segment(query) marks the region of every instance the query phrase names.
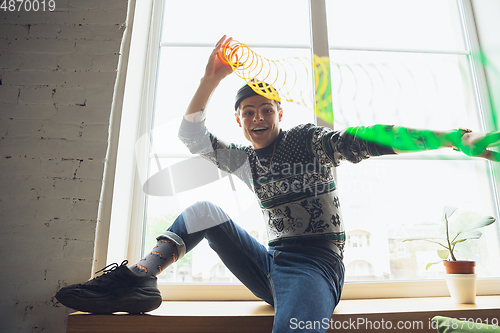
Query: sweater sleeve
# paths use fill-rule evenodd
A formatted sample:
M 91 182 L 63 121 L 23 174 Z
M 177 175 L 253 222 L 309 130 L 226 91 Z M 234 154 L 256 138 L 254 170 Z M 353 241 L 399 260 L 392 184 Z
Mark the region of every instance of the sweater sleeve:
M 361 126 L 359 127 L 352 127 L 341 131 L 337 131 L 324 127 L 313 127 L 309 129 L 308 138 L 308 148 L 315 156 L 320 164 L 330 166 L 338 166 L 343 159 L 352 163 L 358 163 L 373 156 L 378 156 L 390 154 L 395 154 L 393 149 L 379 144 L 362 139 L 357 135 L 358 131 L 364 131 L 366 127 Z
M 205 125 L 205 120 L 198 122 L 191 122 L 183 119 L 179 130 L 178 137 L 186 146 L 192 154 L 197 154 L 213 163 L 220 169 L 228 173 L 234 174 L 241 179 L 248 185 L 251 173 L 248 161 L 248 156 L 244 147 L 231 143 L 227 143 L 219 139 L 214 135 L 208 131 Z

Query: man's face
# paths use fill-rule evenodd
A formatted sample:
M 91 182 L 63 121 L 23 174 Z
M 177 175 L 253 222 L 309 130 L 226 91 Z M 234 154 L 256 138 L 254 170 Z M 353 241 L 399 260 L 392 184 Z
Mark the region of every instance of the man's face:
M 280 130 L 279 123 L 282 117 L 282 110 L 275 101 L 259 95 L 257 95 L 244 99 L 240 104 L 238 111 L 235 115 L 238 123 L 243 129 L 245 137 L 252 143 L 255 149 L 263 148 L 269 145 L 278 137 Z

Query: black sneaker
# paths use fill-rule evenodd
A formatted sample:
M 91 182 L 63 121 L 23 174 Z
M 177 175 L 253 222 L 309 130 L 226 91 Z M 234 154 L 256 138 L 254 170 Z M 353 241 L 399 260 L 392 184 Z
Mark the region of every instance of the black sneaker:
M 56 293 L 56 297 L 59 302 L 68 307 L 79 311 L 86 312 L 103 314 L 117 312 L 140 313 L 151 311 L 157 308 L 161 305 L 162 299 L 160 292 L 157 287 L 157 278 L 154 276 L 140 276 L 131 271 L 127 266 L 128 261 L 126 260 L 119 265 L 115 263 L 109 265 L 96 273 L 103 272 L 103 274 L 82 284 L 71 285 L 63 288 Z

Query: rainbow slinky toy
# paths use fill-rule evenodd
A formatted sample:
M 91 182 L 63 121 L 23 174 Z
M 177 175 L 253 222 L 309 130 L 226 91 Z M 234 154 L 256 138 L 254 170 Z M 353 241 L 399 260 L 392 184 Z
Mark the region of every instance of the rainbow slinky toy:
M 313 81 L 315 90 L 314 97 L 315 108 L 317 116 L 329 123 L 333 123 L 333 115 L 330 72 L 330 63 L 328 57 L 319 57 L 314 54 L 312 62 L 304 57 L 296 57 L 277 60 L 269 60 L 256 53 L 244 44 L 234 40 L 229 41 L 223 44 L 217 55 L 221 61 L 231 66 L 235 74 L 242 78 L 257 93 L 270 99 L 279 101 L 284 100 L 313 108 L 310 90 L 310 85 Z M 263 82 L 270 84 L 272 88 L 267 87 Z

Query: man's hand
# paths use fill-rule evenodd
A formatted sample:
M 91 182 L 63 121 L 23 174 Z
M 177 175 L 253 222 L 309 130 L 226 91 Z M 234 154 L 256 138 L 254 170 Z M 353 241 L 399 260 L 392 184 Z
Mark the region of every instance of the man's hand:
M 469 156 L 477 157 L 481 157 L 496 162 L 500 162 L 500 153 L 490 150 L 486 149 L 490 147 L 500 146 L 500 131 L 495 131 L 497 132 L 483 133 L 480 132 L 476 133 L 472 132 L 464 134 L 461 139 L 461 145 L 458 147 L 460 151 Z
M 226 38 L 225 34 L 217 43 L 209 58 L 205 71 L 204 79 L 213 79 L 217 81 L 221 81 L 225 77 L 233 72 L 233 70 L 231 66 L 222 62 L 217 55 L 223 44 L 230 42 L 233 38 Z

